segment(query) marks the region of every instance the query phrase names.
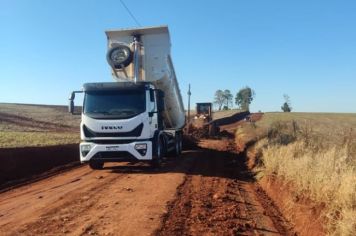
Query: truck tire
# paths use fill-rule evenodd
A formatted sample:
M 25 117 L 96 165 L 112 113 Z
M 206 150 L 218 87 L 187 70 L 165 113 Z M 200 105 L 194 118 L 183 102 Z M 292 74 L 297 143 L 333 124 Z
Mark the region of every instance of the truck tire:
M 100 161 L 90 160 L 89 163 L 90 168 L 94 170 L 99 170 L 103 169 L 104 163 Z
M 181 133 L 177 133 L 176 135 L 175 144 L 175 156 L 178 157 L 179 157 L 182 152 L 182 137 Z
M 179 157 L 180 153 L 180 136 L 181 135 L 177 134 L 175 140 L 175 148 L 174 153 L 175 157 Z
M 153 154 L 151 163 L 152 167 L 154 167 L 158 168 L 162 166 L 162 162 L 164 150 L 163 143 L 161 138 L 158 138 L 155 150 L 154 151 L 154 156 Z
M 179 154 L 181 154 L 183 149 L 183 136 L 181 132 L 179 135 Z

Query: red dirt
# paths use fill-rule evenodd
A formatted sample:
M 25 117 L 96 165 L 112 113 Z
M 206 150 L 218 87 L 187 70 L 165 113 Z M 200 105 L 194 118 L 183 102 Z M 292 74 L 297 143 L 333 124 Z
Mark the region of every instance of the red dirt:
M 41 181 L 6 192 L 0 195 L 0 235 L 110 235 L 142 235 L 153 231 L 160 225 L 160 216 L 166 212 L 166 201 L 174 196 L 176 189 L 183 179 L 183 173 L 177 169 L 170 169 L 170 171 L 155 172 L 144 166 L 138 164 L 130 167 L 121 164 L 113 166 L 108 165 L 104 171 L 92 171 L 86 166 L 81 167 Z M 165 186 L 159 188 L 154 186 Z M 165 168 L 173 168 L 169 166 Z
M 94 171 L 85 166 L 73 169 L 45 179 L 0 194 L 0 235 L 188 235 L 263 235 L 267 234 L 288 235 L 293 235 L 294 231 L 268 196 L 262 191 L 245 165 L 245 157 L 232 152 L 235 148 L 233 138 L 225 137 L 219 140 L 201 140 L 198 147 L 189 144 L 189 150 L 185 150 L 180 159 L 168 159 L 162 169 L 154 170 L 143 163 L 131 164 L 125 163 L 106 165 L 103 171 Z M 26 156 L 30 159 L 35 157 Z
M 287 184 L 274 178 L 270 178 L 264 177 L 259 183 L 262 189 L 275 201 L 277 206 L 286 217 L 288 219 L 292 222 L 295 229 L 300 235 L 326 235 L 325 231 L 323 227 L 325 220 L 321 215 L 321 213 L 325 206 L 318 205 L 314 203 L 307 199 L 303 199 L 294 194 L 296 192 L 294 187 L 290 184 Z
M 223 131 L 227 131 L 233 134 L 236 132 L 237 127 L 247 122 L 256 122 L 261 119 L 262 119 L 263 115 L 263 113 L 250 113 L 249 115 L 245 117 L 245 119 L 240 120 L 237 122 L 232 123 L 220 126 L 220 130 Z
M 262 112 L 258 113 L 251 113 L 249 117 L 251 117 L 248 119 L 252 122 L 255 122 L 260 120 L 261 119 L 262 119 L 264 113 L 260 113 Z
M 54 172 L 58 171 L 61 167 L 69 164 L 70 163 L 75 163 L 79 164 L 79 144 L 70 144 L 66 145 L 53 146 L 41 147 L 34 147 L 12 148 L 0 148 L 0 190 L 6 187 L 34 178 L 34 176 L 44 173 L 45 174 L 51 169 L 55 168 Z
M 254 182 L 252 177 L 246 168 L 242 157 L 230 152 L 231 148 L 231 140 L 202 140 L 200 146 L 204 148 L 196 152 L 193 164 L 185 177 L 184 181 L 179 187 L 175 199 L 169 203 L 169 211 L 164 217 L 163 223 L 160 229 L 156 231 L 156 235 L 256 235 L 269 234 L 290 235 L 294 233 L 289 224 L 283 217 L 275 206 L 265 193 Z
M 265 176 L 258 180 L 258 187 L 257 191 L 261 192 L 260 196 L 266 194 L 271 198 L 277 207 L 274 209 L 279 209 L 280 211 L 291 224 L 296 232 L 301 236 L 318 235 L 326 235 L 324 227 L 326 220 L 322 215 L 325 206 L 321 204 L 317 204 L 309 199 L 305 198 L 301 194 L 297 194 L 298 191 L 292 183 L 287 183 L 284 181 L 273 176 Z M 262 153 L 260 149 L 257 150 L 253 145 L 247 145 L 247 149 L 245 153 L 247 159 L 246 164 L 250 170 L 261 164 Z

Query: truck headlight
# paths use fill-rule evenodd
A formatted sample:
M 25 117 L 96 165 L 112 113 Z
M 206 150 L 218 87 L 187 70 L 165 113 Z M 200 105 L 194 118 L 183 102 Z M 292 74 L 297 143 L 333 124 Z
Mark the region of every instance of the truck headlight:
M 135 144 L 135 148 L 142 156 L 146 154 L 147 150 L 147 144 L 145 143 L 137 143 L 139 144 Z
M 80 147 L 83 158 L 84 157 L 89 153 L 91 149 L 91 145 L 89 144 L 83 144 L 85 145 L 81 145 Z
M 147 144 L 145 143 L 138 143 L 140 144 L 135 144 L 135 149 L 138 150 L 147 149 Z

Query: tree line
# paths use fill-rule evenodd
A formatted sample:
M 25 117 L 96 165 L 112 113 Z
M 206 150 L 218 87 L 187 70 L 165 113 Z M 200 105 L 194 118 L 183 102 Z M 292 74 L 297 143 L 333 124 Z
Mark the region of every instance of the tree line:
M 246 86 L 238 91 L 236 94 L 235 99 L 235 103 L 240 109 L 244 110 L 249 111 L 249 107 L 255 96 L 255 92 L 250 87 Z M 233 105 L 233 97 L 234 97 L 229 89 L 225 89 L 224 91 L 219 89 L 215 93 L 214 99 L 214 103 L 218 106 L 218 110 L 226 110 L 230 109 Z
M 248 111 L 251 103 L 255 97 L 255 91 L 249 87 L 247 86 L 243 88 L 242 88 L 236 93 L 235 98 L 235 103 L 239 108 L 243 110 Z M 230 90 L 228 89 L 222 90 L 220 89 L 215 92 L 214 101 L 214 103 L 218 106 L 218 110 L 230 110 L 233 105 L 233 96 Z M 281 107 L 282 111 L 285 112 L 291 112 L 292 110 L 290 99 L 290 97 L 286 94 L 283 95 L 284 99 L 284 102 Z

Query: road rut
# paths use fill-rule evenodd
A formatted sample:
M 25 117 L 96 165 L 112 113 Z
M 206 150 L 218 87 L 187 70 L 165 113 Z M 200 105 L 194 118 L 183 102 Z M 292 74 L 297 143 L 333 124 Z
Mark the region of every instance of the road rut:
M 244 157 L 235 153 L 232 139 L 225 138 L 220 140 L 201 140 L 198 147 L 185 150 L 180 158 L 168 160 L 162 169 L 156 171 L 143 163 L 131 164 L 125 163 L 106 165 L 104 170 L 94 171 L 84 166 L 0 194 L 0 235 L 292 235 L 293 231 L 288 223 L 265 193 L 258 187 L 244 164 Z

